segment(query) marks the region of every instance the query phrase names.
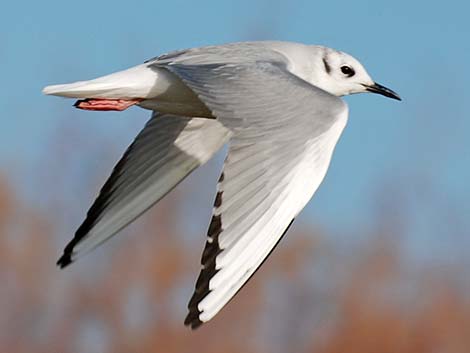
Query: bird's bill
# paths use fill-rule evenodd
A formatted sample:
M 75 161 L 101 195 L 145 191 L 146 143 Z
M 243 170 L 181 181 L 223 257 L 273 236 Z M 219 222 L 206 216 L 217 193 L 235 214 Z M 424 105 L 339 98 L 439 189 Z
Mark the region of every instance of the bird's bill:
M 372 84 L 374 85 L 365 85 L 366 90 L 370 92 L 375 93 L 394 99 L 402 101 L 400 97 L 397 93 L 390 89 L 377 83 Z

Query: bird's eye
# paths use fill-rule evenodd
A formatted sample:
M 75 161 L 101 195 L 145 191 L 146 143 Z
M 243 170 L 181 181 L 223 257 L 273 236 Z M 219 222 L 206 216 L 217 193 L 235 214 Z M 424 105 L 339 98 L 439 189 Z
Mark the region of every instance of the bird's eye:
M 355 72 L 351 67 L 347 66 L 342 66 L 341 69 L 342 73 L 348 76 L 349 77 L 350 77 L 354 76 Z

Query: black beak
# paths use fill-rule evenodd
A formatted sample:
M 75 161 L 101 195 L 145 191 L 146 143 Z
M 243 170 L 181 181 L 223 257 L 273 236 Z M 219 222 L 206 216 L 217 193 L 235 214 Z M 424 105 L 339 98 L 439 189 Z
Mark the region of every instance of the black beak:
M 374 85 L 363 85 L 365 86 L 367 91 L 374 93 L 380 94 L 387 97 L 401 101 L 401 99 L 399 95 L 390 89 L 383 86 L 377 83 L 372 84 Z

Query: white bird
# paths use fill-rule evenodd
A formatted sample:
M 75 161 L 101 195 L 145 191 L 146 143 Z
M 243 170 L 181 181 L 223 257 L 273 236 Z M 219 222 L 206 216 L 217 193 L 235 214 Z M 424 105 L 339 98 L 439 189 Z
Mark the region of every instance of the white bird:
M 334 148 L 347 122 L 348 106 L 338 97 L 355 93 L 372 92 L 400 100 L 395 92 L 374 82 L 360 63 L 348 54 L 325 47 L 286 42 L 267 41 L 238 43 L 176 51 L 152 59 L 132 68 L 92 80 L 45 87 L 43 93 L 80 99 L 74 106 L 89 110 L 123 110 L 133 105 L 152 110 L 152 117 L 119 161 L 57 264 L 62 268 L 111 237 L 157 202 L 196 168 L 206 162 L 225 144 L 229 144 L 228 152 L 218 184 L 213 213 L 201 262 L 202 266 L 188 310 L 185 324 L 195 328 L 214 317 L 251 277 L 275 247 L 295 218 L 311 198 L 326 174 Z

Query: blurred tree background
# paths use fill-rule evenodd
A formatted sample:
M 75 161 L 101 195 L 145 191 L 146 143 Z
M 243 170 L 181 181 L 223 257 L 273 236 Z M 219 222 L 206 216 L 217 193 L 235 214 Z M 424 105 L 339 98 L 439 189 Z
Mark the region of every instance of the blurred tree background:
M 150 352 L 381 353 L 470 353 L 470 229 L 469 206 L 470 153 L 468 108 L 470 47 L 469 2 L 450 0 L 445 3 L 397 1 L 386 3 L 368 0 L 315 2 L 310 0 L 166 1 L 114 2 L 83 0 L 78 3 L 53 0 L 42 2 L 6 2 L 0 12 L 0 116 L 3 122 L 0 137 L 0 352 L 95 353 Z M 62 272 L 54 265 L 119 156 L 148 118 L 148 112 L 134 108 L 124 112 L 97 113 L 74 110 L 68 100 L 42 96 L 40 90 L 46 85 L 92 78 L 141 63 L 148 58 L 170 50 L 225 42 L 262 39 L 274 39 L 326 45 L 356 55 L 375 79 L 397 91 L 405 100 L 399 103 L 373 96 L 346 97 L 351 109 L 349 123 L 337 147 L 326 179 L 276 250 L 246 286 L 213 320 L 193 332 L 182 325 L 197 274 L 223 154 L 196 172 L 155 207 L 119 235 Z
M 433 262 L 415 262 L 406 253 L 402 244 L 407 232 L 404 216 L 390 205 L 377 212 L 374 229 L 357 239 L 346 236 L 340 241 L 319 230 L 297 224 L 252 280 L 218 316 L 198 330 L 192 331 L 184 327 L 185 305 L 191 294 L 199 267 L 199 257 L 203 245 L 205 225 L 199 221 L 197 226 L 188 231 L 185 219 L 199 215 L 208 220 L 210 209 L 196 210 L 201 202 L 211 203 L 207 185 L 214 185 L 220 163 L 217 158 L 178 188 L 123 234 L 62 272 L 54 267 L 54 261 L 71 234 L 62 234 L 74 212 L 83 214 L 85 207 L 74 205 L 74 197 L 83 192 L 93 197 L 90 189 L 97 189 L 104 175 L 94 175 L 91 167 L 79 183 L 66 165 L 84 164 L 59 140 L 49 149 L 48 167 L 41 179 L 50 181 L 53 192 L 36 206 L 23 200 L 13 181 L 4 176 L 0 182 L 0 269 L 1 289 L 0 352 L 168 352 L 329 352 L 467 352 L 470 345 L 470 302 L 466 262 L 454 261 L 455 266 L 435 266 Z M 97 161 L 120 155 L 118 149 L 101 150 L 93 143 L 87 148 L 102 151 L 95 154 Z M 379 199 L 395 198 L 400 192 L 387 190 Z M 427 205 L 440 204 L 442 200 L 430 198 Z M 407 208 L 406 199 L 400 199 L 400 208 Z M 193 200 L 188 208 L 186 200 Z M 77 132 L 77 140 L 83 132 Z

